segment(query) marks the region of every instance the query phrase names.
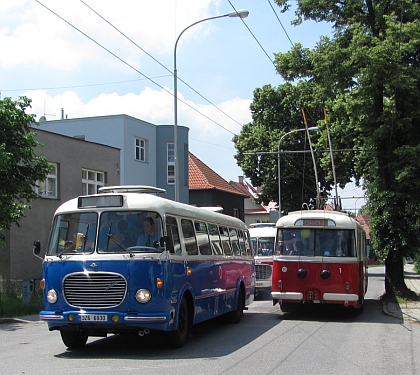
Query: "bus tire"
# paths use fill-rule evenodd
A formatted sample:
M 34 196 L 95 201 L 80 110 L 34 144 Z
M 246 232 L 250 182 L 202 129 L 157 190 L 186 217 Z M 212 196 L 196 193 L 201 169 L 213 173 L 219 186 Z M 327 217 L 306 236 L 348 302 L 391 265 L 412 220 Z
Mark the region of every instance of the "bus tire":
M 239 323 L 240 322 L 243 315 L 244 305 L 244 297 L 243 288 L 240 288 L 238 294 L 237 305 L 236 309 L 235 309 L 227 314 L 227 319 L 228 323 L 235 324 Z
M 60 331 L 61 337 L 64 344 L 70 349 L 79 349 L 85 346 L 86 343 L 88 338 L 88 333 L 84 331 Z
M 283 313 L 285 313 L 294 312 L 297 308 L 298 307 L 296 303 L 284 302 L 283 301 L 280 305 L 280 308 Z
M 174 331 L 170 332 L 172 346 L 176 348 L 180 348 L 184 346 L 186 342 L 188 336 L 189 326 L 189 322 L 188 305 L 185 297 L 183 297 L 179 308 L 178 317 L 177 327 Z

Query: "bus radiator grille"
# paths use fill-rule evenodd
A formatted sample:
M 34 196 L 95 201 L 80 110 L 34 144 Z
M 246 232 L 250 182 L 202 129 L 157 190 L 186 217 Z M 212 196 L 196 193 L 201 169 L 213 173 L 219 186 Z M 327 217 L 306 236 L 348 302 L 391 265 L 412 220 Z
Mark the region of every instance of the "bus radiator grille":
M 259 280 L 270 279 L 272 275 L 272 267 L 269 265 L 262 265 L 264 264 L 258 265 L 259 264 L 255 265 L 256 273 L 256 279 Z
M 126 295 L 127 285 L 125 278 L 118 274 L 110 273 L 76 273 L 68 276 L 64 279 L 63 284 L 64 297 L 69 305 L 80 308 L 111 308 L 120 305 L 123 301 Z

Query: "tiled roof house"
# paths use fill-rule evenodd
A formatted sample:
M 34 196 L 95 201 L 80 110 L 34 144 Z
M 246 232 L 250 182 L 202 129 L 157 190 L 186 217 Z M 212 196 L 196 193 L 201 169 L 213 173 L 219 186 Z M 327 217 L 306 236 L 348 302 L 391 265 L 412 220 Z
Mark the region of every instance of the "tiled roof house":
M 222 207 L 224 214 L 237 217 L 244 221 L 244 199 L 247 196 L 233 187 L 225 180 L 190 152 L 188 157 L 189 177 L 189 204 L 201 207 Z
M 276 202 L 271 202 L 267 205 L 255 203 L 254 199 L 258 198 L 258 190 L 255 188 L 244 179 L 241 175 L 238 182 L 230 181 L 230 185 L 247 196 L 244 203 L 245 211 L 245 223 L 248 225 L 255 223 L 264 222 L 271 222 L 276 221 L 278 217 L 277 204 Z

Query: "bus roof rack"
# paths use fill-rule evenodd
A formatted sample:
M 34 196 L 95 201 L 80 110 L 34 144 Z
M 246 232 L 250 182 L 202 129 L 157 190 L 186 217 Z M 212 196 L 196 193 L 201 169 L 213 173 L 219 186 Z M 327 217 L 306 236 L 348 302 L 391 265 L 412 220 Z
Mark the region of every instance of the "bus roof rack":
M 152 193 L 161 194 L 166 193 L 165 189 L 150 186 L 142 185 L 127 185 L 123 186 L 108 186 L 99 188 L 98 191 L 101 193 L 124 193 L 122 192 L 129 193 L 147 193 L 151 194 Z

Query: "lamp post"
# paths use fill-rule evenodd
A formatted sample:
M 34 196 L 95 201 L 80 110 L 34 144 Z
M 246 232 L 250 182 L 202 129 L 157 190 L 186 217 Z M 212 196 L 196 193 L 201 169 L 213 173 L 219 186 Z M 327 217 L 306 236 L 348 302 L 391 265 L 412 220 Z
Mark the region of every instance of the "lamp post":
M 314 130 L 318 130 L 318 127 L 311 127 L 307 128 L 295 129 L 286 133 L 280 138 L 278 146 L 278 196 L 279 216 L 280 219 L 281 215 L 281 165 L 280 160 L 281 150 L 280 152 L 281 144 L 283 138 L 292 133 L 302 131 L 306 131 L 306 130 L 310 131 Z
M 178 127 L 177 100 L 177 71 L 176 56 L 178 42 L 181 36 L 186 30 L 195 25 L 199 23 L 214 19 L 226 17 L 236 17 L 245 18 L 249 15 L 249 11 L 244 9 L 232 12 L 203 19 L 192 24 L 185 28 L 179 35 L 176 40 L 174 48 L 174 170 L 175 192 L 175 201 L 179 202 L 179 174 L 178 151 L 178 132 L 177 125 Z

